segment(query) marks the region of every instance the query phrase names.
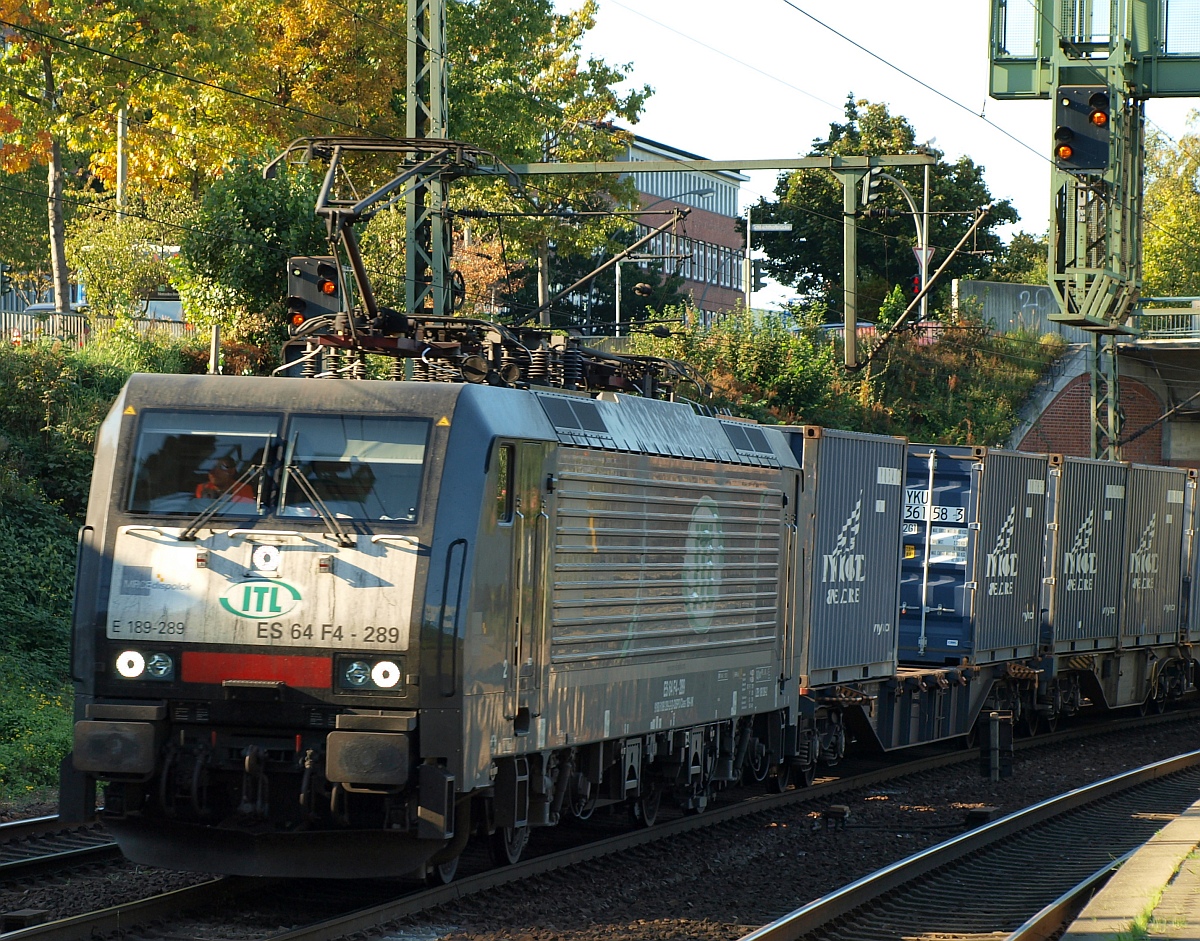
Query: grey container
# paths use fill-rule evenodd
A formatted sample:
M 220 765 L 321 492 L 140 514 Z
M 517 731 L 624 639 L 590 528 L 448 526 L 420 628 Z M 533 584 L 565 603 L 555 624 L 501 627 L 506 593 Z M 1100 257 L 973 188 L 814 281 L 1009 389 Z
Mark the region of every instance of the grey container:
M 975 662 L 983 664 L 1027 657 L 1035 655 L 1040 633 L 1039 601 L 1046 534 L 1046 486 L 1050 467 L 1049 456 L 989 449 L 984 460 L 974 576 L 975 584 L 973 609 Z
M 1183 616 L 1184 620 L 1183 639 L 1193 643 L 1200 642 L 1200 599 L 1196 581 L 1200 574 L 1200 541 L 1197 537 L 1197 530 L 1200 526 L 1200 483 L 1197 470 L 1188 470 L 1188 481 L 1185 493 L 1185 517 L 1187 521 L 1184 541 L 1186 557 L 1183 566 L 1185 576 L 1182 594 L 1184 609 Z
M 1128 647 L 1173 643 L 1177 640 L 1181 621 L 1181 599 L 1184 538 L 1189 525 L 1184 512 L 1189 473 L 1186 469 L 1133 464 L 1126 493 L 1125 560 L 1123 603 L 1121 623 L 1121 646 Z
M 900 438 L 835 431 L 810 426 L 783 429 L 803 470 L 797 522 L 799 529 L 799 593 L 795 628 L 799 671 L 812 686 L 893 676 L 896 668 L 897 632 L 906 441 Z
M 1055 652 L 1105 650 L 1117 647 L 1122 585 L 1124 581 L 1124 530 L 1129 464 L 1055 455 L 1051 459 L 1049 482 L 1048 530 L 1044 608 L 1047 613 L 1046 632 Z

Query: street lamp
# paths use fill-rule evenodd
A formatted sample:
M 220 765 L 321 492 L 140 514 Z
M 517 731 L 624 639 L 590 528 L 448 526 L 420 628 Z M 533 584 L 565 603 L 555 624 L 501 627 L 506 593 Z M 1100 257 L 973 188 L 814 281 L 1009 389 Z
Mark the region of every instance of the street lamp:
M 678 254 L 650 255 L 641 254 L 616 261 L 615 268 L 615 295 L 614 336 L 620 336 L 621 318 L 621 265 L 628 262 L 640 263 L 645 261 L 670 258 L 679 258 Z M 694 196 L 700 198 L 709 198 L 717 193 L 716 187 L 706 186 L 692 189 L 670 196 L 657 199 L 641 207 L 641 211 L 645 211 L 661 203 L 678 200 L 687 196 Z
M 917 245 L 913 250 L 918 260 L 922 290 L 927 283 L 928 267 L 933 252 L 928 245 L 929 203 L 929 190 L 930 172 L 929 165 L 925 164 L 924 171 L 923 211 L 918 210 L 915 199 L 904 183 L 896 177 L 886 172 L 881 172 L 879 176 L 893 182 L 898 187 L 910 208 L 916 233 Z M 928 294 L 921 296 L 921 320 L 927 319 L 927 310 Z
M 641 211 L 645 211 L 661 203 L 665 202 L 678 200 L 686 196 L 695 196 L 699 198 L 706 198 L 714 195 L 718 191 L 713 187 L 707 186 L 693 189 L 671 196 L 659 198 L 641 207 Z

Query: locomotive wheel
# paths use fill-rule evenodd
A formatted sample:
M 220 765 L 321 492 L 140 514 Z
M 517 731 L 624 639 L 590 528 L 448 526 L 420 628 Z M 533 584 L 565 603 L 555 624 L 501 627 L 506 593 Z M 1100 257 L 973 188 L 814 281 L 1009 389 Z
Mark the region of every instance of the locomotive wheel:
M 662 794 L 661 786 L 654 784 L 647 784 L 643 794 L 634 800 L 630 807 L 630 814 L 635 825 L 645 828 L 654 826 L 661 806 Z
M 768 790 L 772 793 L 782 793 L 787 790 L 792 782 L 792 773 L 793 765 L 791 761 L 786 759 L 779 763 L 774 774 L 769 777 L 767 781 Z
M 1041 717 L 1047 732 L 1052 733 L 1057 730 L 1060 715 L 1056 712 L 1047 712 Z
M 742 783 L 747 785 L 763 783 L 766 779 L 770 769 L 769 753 L 765 751 L 758 752 L 755 747 L 756 741 L 752 740 L 742 773 Z
M 456 857 L 447 862 L 429 867 L 425 876 L 425 883 L 431 887 L 436 887 L 450 884 L 456 876 L 460 857 Z
M 499 866 L 512 865 L 518 862 L 528 842 L 529 836 L 528 827 L 498 827 L 489 837 L 489 853 L 494 864 Z
M 812 786 L 816 776 L 817 766 L 815 758 L 811 763 L 797 767 L 793 770 L 792 775 L 793 780 L 797 788 Z
M 1027 707 L 1022 710 L 1020 721 L 1020 727 L 1024 735 L 1029 738 L 1036 737 L 1040 731 L 1041 723 L 1041 716 L 1033 707 Z

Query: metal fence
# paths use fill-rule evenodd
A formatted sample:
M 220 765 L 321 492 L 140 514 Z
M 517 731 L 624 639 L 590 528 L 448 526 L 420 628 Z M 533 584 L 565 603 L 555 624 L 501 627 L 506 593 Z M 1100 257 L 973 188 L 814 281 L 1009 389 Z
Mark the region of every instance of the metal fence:
M 53 314 L 42 316 L 0 310 L 0 338 L 7 342 L 19 345 L 43 337 L 54 337 L 82 346 L 91 340 L 116 329 L 116 321 L 112 318 L 94 318 L 79 314 Z M 130 321 L 142 334 L 152 334 L 165 337 L 185 337 L 193 335 L 195 329 L 192 324 L 166 320 L 135 319 Z
M 954 279 L 952 283 L 952 308 L 957 316 L 978 316 L 998 333 L 1007 333 L 1023 330 L 1061 335 L 1068 343 L 1090 342 L 1092 335 L 1081 329 L 1051 321 L 1048 316 L 1058 312 L 1058 305 L 1047 286 L 961 279 Z

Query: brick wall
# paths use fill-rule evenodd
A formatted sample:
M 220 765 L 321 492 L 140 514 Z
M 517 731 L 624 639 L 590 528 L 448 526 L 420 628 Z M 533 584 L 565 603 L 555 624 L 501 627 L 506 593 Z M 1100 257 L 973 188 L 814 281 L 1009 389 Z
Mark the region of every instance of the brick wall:
M 1086 374 L 1075 378 L 1047 407 L 1018 445 L 1020 450 L 1035 452 L 1055 452 L 1067 455 L 1087 457 L 1091 454 L 1090 431 L 1090 379 Z M 1143 383 L 1130 379 L 1122 379 L 1120 383 L 1121 403 L 1124 413 L 1123 434 L 1130 434 L 1158 418 L 1163 410 L 1157 396 Z M 1122 447 L 1122 458 L 1127 461 L 1152 464 L 1169 464 L 1164 455 L 1161 424 L 1156 426 Z

